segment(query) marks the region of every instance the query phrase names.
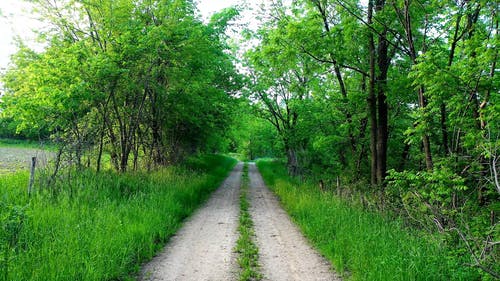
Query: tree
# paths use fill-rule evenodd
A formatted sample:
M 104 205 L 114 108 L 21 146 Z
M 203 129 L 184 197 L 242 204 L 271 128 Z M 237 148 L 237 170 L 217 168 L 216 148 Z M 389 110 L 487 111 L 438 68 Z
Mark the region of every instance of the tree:
M 211 24 L 205 25 L 195 16 L 195 7 L 193 1 L 139 1 L 127 0 L 113 1 L 42 0 L 34 2 L 41 14 L 54 28 L 42 35 L 49 40 L 47 49 L 42 53 L 29 58 L 30 51 L 21 50 L 17 57 L 28 57 L 18 61 L 5 75 L 7 114 L 20 122 L 19 127 L 47 127 L 54 137 L 61 140 L 74 149 L 78 166 L 82 166 L 81 159 L 85 153 L 88 158 L 95 154 L 97 171 L 101 169 L 102 155 L 107 152 L 115 169 L 125 172 L 132 163 L 135 170 L 141 164 L 150 168 L 156 165 L 166 165 L 180 161 L 187 154 L 217 149 L 217 139 L 223 137 L 231 122 L 230 111 L 233 105 L 232 96 L 239 88 L 241 79 L 235 70 L 224 33 L 228 23 L 239 13 L 234 9 L 229 9 L 215 16 Z M 44 110 L 37 110 L 38 116 L 32 115 L 35 108 Z

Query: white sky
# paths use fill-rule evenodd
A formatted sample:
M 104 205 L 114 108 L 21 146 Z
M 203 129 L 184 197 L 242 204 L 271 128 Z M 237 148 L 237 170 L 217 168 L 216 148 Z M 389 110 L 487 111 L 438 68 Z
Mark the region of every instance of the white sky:
M 0 69 L 6 67 L 9 60 L 9 56 L 15 52 L 14 38 L 18 36 L 27 41 L 33 41 L 34 36 L 31 30 L 36 27 L 38 23 L 28 15 L 29 5 L 23 1 L 17 0 L 0 0 Z
M 10 57 L 16 50 L 14 38 L 19 37 L 31 47 L 36 50 L 40 50 L 40 45 L 35 43 L 35 36 L 32 30 L 37 29 L 43 26 L 40 22 L 36 20 L 34 16 L 30 14 L 30 5 L 22 0 L 0 0 L 0 71 L 8 65 Z M 233 5 L 242 4 L 245 0 L 197 0 L 200 11 L 204 19 L 210 17 L 213 13 L 222 9 Z M 248 22 L 255 21 L 255 17 L 252 16 L 252 12 L 247 11 L 241 21 Z M 265 0 L 249 0 L 251 6 L 255 7 Z

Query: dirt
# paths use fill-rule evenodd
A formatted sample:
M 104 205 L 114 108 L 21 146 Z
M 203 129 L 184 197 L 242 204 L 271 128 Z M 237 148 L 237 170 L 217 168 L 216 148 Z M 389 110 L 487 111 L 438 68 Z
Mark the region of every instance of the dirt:
M 238 236 L 237 229 L 239 214 L 239 190 L 242 172 L 242 165 L 240 162 L 221 186 L 204 205 L 187 220 L 183 226 L 171 240 L 162 253 L 156 257 L 141 270 L 139 280 L 174 280 L 178 281 L 209 280 L 216 281 L 237 280 L 238 267 L 236 261 L 237 256 L 234 250 Z
M 9 173 L 24 170 L 29 170 L 32 156 L 36 156 L 38 164 L 45 165 L 48 157 L 51 157 L 51 153 L 42 150 L 26 148 L 0 147 L 0 174 Z
M 203 206 L 191 217 L 171 240 L 164 250 L 149 263 L 145 265 L 140 273 L 139 280 L 144 281 L 163 280 L 188 281 L 209 280 L 213 281 L 238 280 L 238 274 L 239 268 L 236 261 L 238 255 L 233 251 L 239 235 L 237 229 L 239 214 L 239 190 L 243 166 L 240 162 L 221 186 Z M 251 163 L 249 167 L 250 186 L 249 190 L 250 212 L 254 222 L 256 243 L 259 248 L 259 262 L 264 280 L 281 281 L 313 281 L 340 280 L 331 269 L 331 265 L 312 248 L 286 213 L 280 206 L 278 200 L 265 185 L 255 165 Z
M 290 219 L 286 213 L 281 207 L 276 197 L 265 185 L 261 176 L 253 162 L 249 166 L 250 187 L 249 189 L 250 211 L 254 224 L 256 239 L 256 243 L 259 249 L 259 255 L 263 280 L 281 281 L 302 280 L 313 281 L 340 280 L 331 269 L 331 265 L 310 246 L 304 237 Z

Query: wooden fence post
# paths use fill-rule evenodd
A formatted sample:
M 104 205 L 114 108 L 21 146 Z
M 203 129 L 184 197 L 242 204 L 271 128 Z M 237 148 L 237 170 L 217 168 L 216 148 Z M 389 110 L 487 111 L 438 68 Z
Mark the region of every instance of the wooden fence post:
M 30 197 L 33 191 L 33 187 L 35 174 L 36 162 L 37 158 L 36 157 L 32 157 L 31 161 L 30 172 L 30 176 L 28 188 L 28 194 Z
M 342 195 L 340 180 L 339 176 L 336 177 L 337 194 L 338 197 L 341 197 Z

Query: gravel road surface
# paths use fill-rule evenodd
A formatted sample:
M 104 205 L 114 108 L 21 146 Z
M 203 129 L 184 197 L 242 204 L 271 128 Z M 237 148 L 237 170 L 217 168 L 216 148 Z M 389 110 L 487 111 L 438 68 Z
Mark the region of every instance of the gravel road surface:
M 310 246 L 299 230 L 292 222 L 287 214 L 281 207 L 276 197 L 265 185 L 261 176 L 254 163 L 250 163 L 249 168 L 250 186 L 249 190 L 250 208 L 250 212 L 254 223 L 256 238 L 256 243 L 259 249 L 260 261 L 262 268 L 263 280 L 280 281 L 315 281 L 340 280 L 331 270 L 331 265 Z
M 199 281 L 214 281 L 237 280 L 238 267 L 236 261 L 237 256 L 233 250 L 238 237 L 237 229 L 239 214 L 239 191 L 242 172 L 242 163 L 239 163 L 220 187 L 205 204 L 197 211 L 193 215 L 170 241 L 162 253 L 156 257 L 141 270 L 139 280 L 148 281 L 152 280 Z
M 238 266 L 236 261 L 237 257 L 234 248 L 239 235 L 237 231 L 239 212 L 239 191 L 243 164 L 239 163 L 222 185 L 202 207 L 191 217 L 171 240 L 162 253 L 144 266 L 140 274 L 139 280 L 144 281 L 174 280 L 179 281 L 226 281 L 238 280 Z M 336 281 L 341 280 L 332 272 L 330 264 L 311 247 L 280 205 L 275 195 L 271 193 L 265 185 L 261 176 L 254 163 L 250 163 L 249 168 L 250 186 L 249 190 L 250 212 L 254 223 L 256 244 L 259 248 L 259 261 L 264 280 L 279 281 Z

